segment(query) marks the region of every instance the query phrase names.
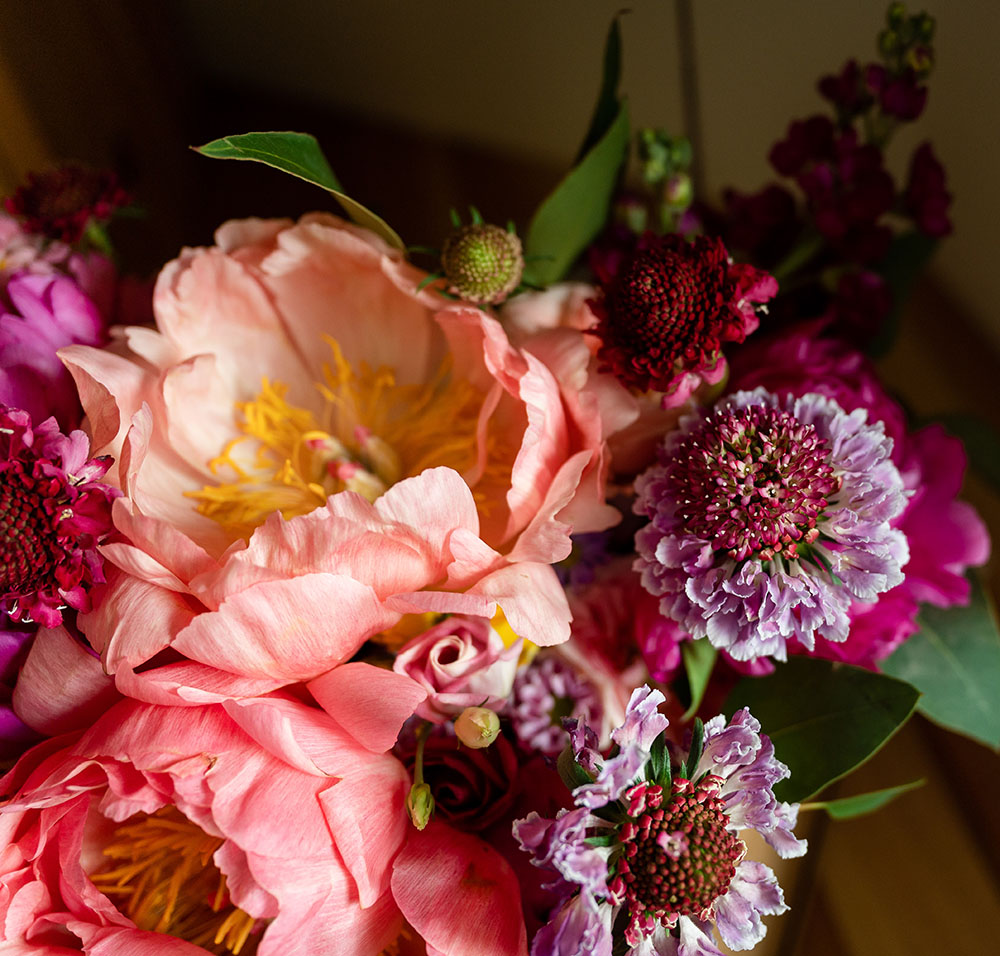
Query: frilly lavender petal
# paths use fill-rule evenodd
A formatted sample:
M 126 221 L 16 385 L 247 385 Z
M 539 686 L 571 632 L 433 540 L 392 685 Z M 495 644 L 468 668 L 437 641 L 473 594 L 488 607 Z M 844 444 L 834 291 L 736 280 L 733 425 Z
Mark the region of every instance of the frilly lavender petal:
M 121 492 L 98 481 L 110 467 L 110 459 L 89 459 L 89 441 L 82 431 L 63 435 L 52 417 L 33 427 L 30 416 L 25 411 L 0 405 L 0 567 L 0 602 L 13 619 L 55 628 L 62 620 L 62 607 L 88 610 L 90 586 L 104 581 L 101 558 L 96 547 L 111 530 L 111 501 Z
M 668 725 L 668 719 L 657 711 L 659 705 L 665 702 L 665 696 L 659 691 L 644 685 L 633 692 L 627 708 L 624 725 L 611 732 L 612 740 L 620 747 L 617 755 L 604 761 L 593 783 L 580 786 L 574 792 L 574 799 L 578 806 L 585 806 L 593 809 L 617 800 L 634 780 L 648 760 L 653 742 Z
M 582 894 L 574 897 L 561 906 L 550 921 L 539 929 L 532 943 L 531 956 L 576 956 L 584 953 L 596 956 L 612 956 L 612 911 L 610 907 L 598 904 L 592 897 Z
M 795 839 L 791 832 L 797 817 L 797 806 L 777 802 L 772 786 L 791 775 L 788 768 L 775 758 L 773 745 L 747 708 L 743 708 L 727 723 L 722 715 L 710 719 L 704 726 L 703 752 L 694 774 L 694 780 L 705 774 L 711 774 L 722 781 L 719 793 L 725 804 L 731 821 L 740 828 L 754 828 L 783 857 L 803 856 L 807 849 L 807 841 Z
M 745 860 L 738 865 L 728 893 L 717 901 L 715 908 L 716 926 L 723 941 L 729 948 L 739 951 L 752 949 L 766 935 L 766 928 L 761 919 L 761 915 L 778 915 L 787 911 L 789 907 L 784 903 L 783 894 L 772 870 L 764 864 Z
M 659 462 L 638 478 L 635 510 L 651 520 L 637 535 L 637 568 L 648 591 L 660 597 L 662 613 L 742 662 L 766 656 L 784 659 L 791 641 L 811 650 L 816 635 L 839 643 L 847 638 L 851 599 L 868 600 L 900 583 L 908 554 L 906 537 L 891 525 L 907 506 L 903 479 L 890 457 L 892 446 L 880 423 L 870 424 L 863 408 L 847 414 L 834 400 L 817 394 L 780 398 L 762 389 L 734 394 L 711 410 L 687 416 L 665 440 Z
M 532 854 L 534 865 L 554 869 L 565 881 L 590 893 L 600 895 L 605 892 L 608 878 L 608 850 L 593 847 L 586 843 L 587 828 L 592 826 L 591 815 L 585 807 L 572 810 L 563 810 L 555 820 L 541 818 L 537 812 L 532 811 L 527 818 L 517 821 L 513 825 L 513 832 L 522 849 Z

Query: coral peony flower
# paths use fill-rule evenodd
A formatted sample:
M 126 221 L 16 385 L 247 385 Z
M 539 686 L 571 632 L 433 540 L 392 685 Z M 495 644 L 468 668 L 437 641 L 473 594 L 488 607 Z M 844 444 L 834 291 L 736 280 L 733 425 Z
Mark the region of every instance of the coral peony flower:
M 772 277 L 752 266 L 733 264 L 719 239 L 700 236 L 689 242 L 677 235 L 655 236 L 649 233 L 592 306 L 599 320 L 592 333 L 600 337 L 602 370 L 611 372 L 628 387 L 641 391 L 656 390 L 664 393 L 664 408 L 682 404 L 703 381 L 712 385 L 722 379 L 726 366 L 720 350 L 725 342 L 740 342 L 758 326 L 756 308 L 775 296 L 778 284 Z
M 440 612 L 493 616 L 499 602 L 516 632 L 543 645 L 564 640 L 569 631 L 565 600 L 549 564 L 569 552 L 568 531 L 601 528 L 615 518 L 602 495 L 603 435 L 575 427 L 552 372 L 530 352 L 512 347 L 498 322 L 477 309 L 416 291 L 423 276 L 367 231 L 316 214 L 297 223 L 250 221 L 225 225 L 214 249 L 188 251 L 160 274 L 155 301 L 159 331 L 126 328 L 115 352 L 72 347 L 62 353 L 76 378 L 98 442 L 125 455 L 113 476 L 126 495 L 115 511 L 116 526 L 131 540 L 106 552 L 121 569 L 106 600 L 122 608 L 126 595 L 145 595 L 171 612 L 157 633 L 139 637 L 110 616 L 84 620 L 84 629 L 114 670 L 123 659 L 133 667 L 166 646 L 233 673 L 307 679 L 350 657 L 367 640 L 409 613 Z
M 270 698 L 180 710 L 122 701 L 80 737 L 54 740 L 31 751 L 4 781 L 13 798 L 0 809 L 5 851 L 0 869 L 5 892 L 0 899 L 0 937 L 12 945 L 53 948 L 53 952 L 233 953 L 284 954 L 323 952 L 371 956 L 398 932 L 400 918 L 388 895 L 393 858 L 402 846 L 408 825 L 402 808 L 407 778 L 396 759 L 360 748 L 323 714 L 292 700 Z
M 917 630 L 916 619 L 920 602 L 926 601 L 943 608 L 968 602 L 967 568 L 985 563 L 991 550 L 987 529 L 973 507 L 958 499 L 967 463 L 961 443 L 936 424 L 910 432 L 903 409 L 885 390 L 869 360 L 855 348 L 839 340 L 821 335 L 822 323 L 808 323 L 779 338 L 750 344 L 732 360 L 732 385 L 740 390 L 762 386 L 781 396 L 818 392 L 835 400 L 845 411 L 866 410 L 870 421 L 881 421 L 892 442 L 891 458 L 901 473 L 908 496 L 905 509 L 892 522 L 906 536 L 910 556 L 903 568 L 904 581 L 871 601 L 854 600 L 849 608 L 850 631 L 844 643 L 817 642 L 815 654 L 872 668 Z
M 537 865 L 557 872 L 566 898 L 533 940 L 532 956 L 571 956 L 583 952 L 611 956 L 614 942 L 625 942 L 616 952 L 673 956 L 720 956 L 712 935 L 713 924 L 726 945 L 741 950 L 754 946 L 767 932 L 760 915 L 783 913 L 787 908 L 773 873 L 767 866 L 745 859 L 746 847 L 738 833 L 755 828 L 782 857 L 800 856 L 807 846 L 792 835 L 798 807 L 777 802 L 771 788 L 789 772 L 774 756 L 772 744 L 746 709 L 738 712 L 728 724 L 721 715 L 705 724 L 703 743 L 671 766 L 662 737 L 668 722 L 656 709 L 665 700 L 660 692 L 644 687 L 633 692 L 624 723 L 611 735 L 620 750 L 608 760 L 596 749 L 596 735 L 580 722 L 571 729 L 572 749 L 582 782 L 573 789 L 575 807 L 550 820 L 533 813 L 514 824 L 515 836 Z M 623 941 L 612 939 L 620 919 L 624 921 Z
M 111 464 L 108 458 L 90 458 L 87 436 L 78 430 L 65 437 L 51 418 L 33 427 L 30 416 L 25 411 L 0 405 L 0 569 L 0 603 L 13 619 L 54 627 L 60 623 L 65 605 L 82 611 L 90 608 L 89 588 L 103 581 L 102 561 L 96 546 L 111 530 L 110 508 L 117 490 L 99 481 Z
M 492 627 L 489 620 L 456 615 L 450 617 L 409 641 L 397 654 L 393 663 L 393 671 L 409 676 L 428 692 L 428 697 L 416 710 L 418 716 L 436 723 L 447 721 L 468 707 L 479 706 L 497 709 L 505 703 L 513 684 L 521 647 L 519 641 L 507 646 L 498 631 Z
M 690 416 L 665 440 L 660 463 L 643 474 L 637 483 L 636 511 L 652 520 L 635 536 L 644 588 L 661 597 L 660 612 L 681 624 L 695 638 L 705 637 L 740 662 L 768 655 L 783 660 L 792 640 L 811 651 L 817 636 L 839 643 L 847 639 L 851 598 L 870 601 L 901 582 L 908 553 L 905 535 L 891 526 L 906 506 L 903 480 L 890 457 L 891 445 L 880 422 L 869 424 L 863 409 L 848 414 L 834 401 L 815 393 L 782 400 L 762 389 L 734 394 L 708 412 Z

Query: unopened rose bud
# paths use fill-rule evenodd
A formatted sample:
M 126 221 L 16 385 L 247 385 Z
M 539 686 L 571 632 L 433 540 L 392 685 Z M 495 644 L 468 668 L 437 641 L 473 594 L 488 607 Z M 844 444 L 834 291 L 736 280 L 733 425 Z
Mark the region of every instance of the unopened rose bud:
M 419 830 L 423 830 L 427 825 L 435 809 L 435 802 L 429 785 L 425 781 L 411 786 L 406 802 L 406 808 L 412 824 Z
M 487 708 L 479 707 L 468 707 L 457 718 L 454 725 L 457 736 L 462 743 L 471 748 L 478 749 L 490 746 L 499 734 L 500 722 L 495 712 Z

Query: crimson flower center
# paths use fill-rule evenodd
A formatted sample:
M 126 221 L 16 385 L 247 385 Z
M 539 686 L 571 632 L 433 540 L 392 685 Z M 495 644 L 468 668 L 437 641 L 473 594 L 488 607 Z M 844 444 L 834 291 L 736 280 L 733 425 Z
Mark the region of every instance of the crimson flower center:
M 25 472 L 20 463 L 15 461 L 0 469 L 0 593 L 23 592 L 30 591 L 48 582 L 57 564 L 63 556 L 54 528 L 54 518 L 49 509 L 54 504 L 52 484 L 59 481 L 55 478 L 43 481 Z M 37 487 L 40 483 L 45 484 L 44 488 Z
M 714 549 L 740 561 L 753 557 L 771 561 L 777 553 L 787 558 L 798 558 L 800 545 L 812 543 L 819 535 L 818 523 L 831 497 L 842 485 L 829 461 L 829 446 L 812 425 L 799 422 L 792 414 L 767 405 L 714 411 L 706 422 L 686 436 L 674 451 L 669 482 L 685 532 L 708 541 Z
M 707 919 L 714 901 L 726 893 L 746 846 L 726 825 L 728 821 L 718 790 L 716 778 L 708 778 L 696 787 L 683 777 L 674 780 L 669 794 L 657 785 L 645 784 L 645 809 L 622 828 L 623 851 L 617 870 L 633 914 L 644 912 L 659 920 L 672 921 L 673 916 L 688 915 Z

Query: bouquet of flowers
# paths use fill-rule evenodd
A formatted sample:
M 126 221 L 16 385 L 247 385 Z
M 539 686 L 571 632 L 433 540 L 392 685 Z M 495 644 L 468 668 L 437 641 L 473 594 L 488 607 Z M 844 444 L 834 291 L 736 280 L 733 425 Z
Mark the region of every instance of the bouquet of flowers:
M 710 208 L 692 194 L 690 142 L 659 130 L 632 131 L 619 87 L 619 25 L 610 27 L 601 97 L 576 163 L 522 231 L 460 214 L 438 250 L 406 245 L 383 219 L 346 193 L 310 135 L 250 132 L 201 146 L 204 156 L 258 161 L 317 184 L 341 213 L 225 222 L 211 248 L 184 249 L 148 287 L 117 272 L 107 225 L 130 200 L 113 175 L 72 167 L 37 175 L 7 200 L 0 224 L 0 484 L 4 669 L 0 950 L 52 954 L 338 954 L 700 956 L 753 948 L 787 904 L 766 856 L 801 857 L 807 842 L 794 833 L 803 804 L 842 817 L 879 808 L 909 786 L 838 798 L 822 792 L 876 752 L 917 709 L 953 731 L 1000 746 L 1000 643 L 983 590 L 967 572 L 988 559 L 989 537 L 974 509 L 957 498 L 967 464 L 961 442 L 935 423 L 916 428 L 879 379 L 869 355 L 889 346 L 907 284 L 950 225 L 944 171 L 928 143 L 916 148 L 902 189 L 882 161 L 892 131 L 921 114 L 933 60 L 933 20 L 892 5 L 873 64 L 850 63 L 819 85 L 833 112 L 794 122 L 770 156 L 781 182 Z M 634 140 L 638 173 L 624 173 Z

